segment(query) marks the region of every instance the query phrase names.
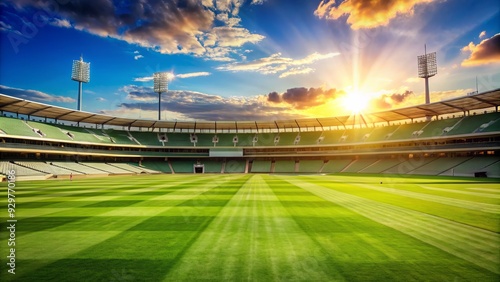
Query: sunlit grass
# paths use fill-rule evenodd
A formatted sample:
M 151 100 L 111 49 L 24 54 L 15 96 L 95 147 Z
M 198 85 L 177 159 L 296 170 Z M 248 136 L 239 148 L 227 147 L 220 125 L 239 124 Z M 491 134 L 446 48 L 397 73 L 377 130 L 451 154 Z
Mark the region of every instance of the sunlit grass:
M 191 281 L 195 280 L 308 281 L 408 281 L 496 281 L 500 278 L 498 269 L 500 242 L 499 232 L 500 184 L 472 179 L 424 177 L 404 177 L 335 175 L 315 176 L 245 175 L 194 175 L 189 174 L 98 178 L 69 181 L 16 182 L 16 275 L 7 274 L 7 209 L 4 201 L 0 222 L 1 281 Z M 2 184 L 1 197 L 6 199 L 6 185 Z

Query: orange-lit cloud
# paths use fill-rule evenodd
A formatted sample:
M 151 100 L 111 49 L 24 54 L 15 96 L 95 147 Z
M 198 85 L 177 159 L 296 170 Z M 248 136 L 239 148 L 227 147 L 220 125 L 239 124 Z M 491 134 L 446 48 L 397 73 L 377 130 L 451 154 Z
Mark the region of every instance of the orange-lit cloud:
M 328 117 L 352 114 L 341 102 L 349 93 L 343 90 L 334 89 L 298 87 L 288 89 L 282 93 L 272 92 L 267 94 L 248 97 L 227 97 L 186 90 L 173 90 L 166 93 L 168 99 L 162 100 L 162 108 L 166 109 L 164 113 L 168 119 L 217 121 L 226 120 L 278 120 L 317 117 Z M 115 116 L 128 117 L 156 118 L 158 107 L 158 96 L 151 87 L 128 85 L 119 90 L 127 95 L 123 100 L 117 101 L 117 108 L 100 111 L 103 113 Z M 358 98 L 363 99 L 369 106 L 363 113 L 375 112 L 416 105 L 424 102 L 423 92 L 416 94 L 410 90 L 401 89 L 399 90 L 387 90 L 379 93 L 365 94 L 360 94 Z M 460 89 L 451 91 L 431 92 L 431 101 L 436 102 L 465 95 L 471 89 Z
M 352 29 L 373 28 L 380 26 L 386 26 L 393 19 L 401 15 L 413 15 L 415 5 L 433 2 L 435 0 L 349 0 L 343 1 L 340 5 L 336 6 L 336 0 L 322 0 L 315 12 L 318 17 L 323 18 L 336 20 L 345 15 L 347 15 L 347 22 L 351 27 Z
M 346 93 L 341 90 L 339 91 L 335 89 L 311 88 L 299 87 L 297 88 L 292 88 L 281 94 L 276 92 L 272 92 L 267 95 L 267 101 L 273 103 L 285 103 L 291 106 L 296 109 L 304 109 L 317 106 L 328 103 L 330 101 L 336 99 L 339 95 L 343 95 Z
M 223 61 L 231 61 L 230 55 L 234 53 L 237 48 L 247 43 L 254 44 L 263 40 L 264 36 L 252 33 L 247 29 L 239 26 L 240 20 L 238 13 L 245 0 L 159 1 L 154 0 L 132 1 L 124 8 L 122 3 L 109 0 L 79 1 L 64 1 L 65 5 L 56 5 L 58 9 L 54 10 L 51 1 L 24 0 L 15 2 L 13 7 L 21 11 L 32 8 L 51 12 L 50 24 L 62 28 L 71 28 L 103 37 L 107 37 L 125 41 L 129 43 L 152 49 L 158 52 L 166 54 L 191 54 L 212 60 Z M 250 4 L 259 4 L 263 1 L 255 1 Z
M 207 120 L 211 121 L 228 120 L 264 120 L 285 119 L 305 117 L 292 109 L 279 105 L 274 105 L 268 102 L 260 96 L 248 97 L 225 97 L 217 95 L 212 95 L 194 91 L 172 90 L 167 92 L 168 98 L 162 101 L 162 108 L 168 112 L 167 120 L 177 119 L 188 120 Z M 124 101 L 119 102 L 116 109 L 106 110 L 102 110 L 100 113 L 116 116 L 133 117 L 140 117 L 156 118 L 158 107 L 158 95 L 149 87 L 130 85 L 122 88 L 121 91 L 127 95 Z
M 378 109 L 388 109 L 396 107 L 402 103 L 413 94 L 413 91 L 408 90 L 402 93 L 384 94 L 376 98 L 371 101 L 372 106 Z
M 464 52 L 470 52 L 470 56 L 466 60 L 462 61 L 461 65 L 466 67 L 473 66 L 484 65 L 494 63 L 500 63 L 500 32 L 492 37 L 484 40 L 477 45 L 471 42 L 466 46 L 461 49 Z

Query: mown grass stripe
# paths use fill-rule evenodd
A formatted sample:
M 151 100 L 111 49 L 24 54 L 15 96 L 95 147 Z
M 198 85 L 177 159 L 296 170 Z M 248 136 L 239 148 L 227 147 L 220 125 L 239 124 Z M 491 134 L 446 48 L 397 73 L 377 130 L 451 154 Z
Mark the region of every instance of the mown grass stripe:
M 314 194 L 354 211 L 370 219 L 395 229 L 441 249 L 495 273 L 500 274 L 500 254 L 497 252 L 500 247 L 500 236 L 495 233 L 419 212 L 367 199 L 337 191 L 296 178 L 293 179 L 293 183 L 283 176 L 275 176 Z M 470 239 L 480 237 L 484 240 L 477 241 L 477 244 L 470 244 Z M 470 236 L 465 236 L 462 232 L 467 232 Z
M 455 199 L 441 196 L 419 193 L 415 192 L 382 187 L 368 184 L 355 184 L 355 186 L 391 194 L 399 195 L 416 199 L 419 199 L 447 205 L 454 206 L 467 209 L 481 211 L 491 213 L 500 213 L 500 205 L 474 202 L 465 200 Z
M 419 185 L 419 187 L 420 187 L 427 190 L 438 191 L 443 191 L 447 193 L 454 193 L 468 195 L 481 197 L 488 198 L 500 199 L 500 195 L 498 194 L 487 193 L 481 192 L 474 192 L 459 190 L 451 189 L 439 188 L 423 185 Z M 496 192 L 500 193 L 500 190 L 496 190 Z M 491 189 L 486 189 L 487 192 Z M 466 188 L 469 189 L 475 189 L 473 188 Z M 474 188 L 477 189 L 482 189 L 480 188 Z M 480 191 L 482 190 L 477 190 Z
M 299 280 L 322 281 L 343 279 L 338 273 L 332 274 L 332 270 L 326 265 L 321 263 L 313 264 L 309 263 L 312 254 L 316 254 L 319 247 L 301 230 L 291 218 L 282 216 L 286 212 L 277 199 L 272 190 L 262 179 L 261 175 L 253 175 L 239 190 L 222 210 L 210 225 L 181 259 L 180 263 L 165 277 L 165 281 L 183 281 L 202 278 L 206 280 L 223 281 L 276 281 Z
M 401 190 L 403 191 L 414 188 L 414 184 L 408 184 L 408 182 L 400 181 L 396 186 L 394 183 L 388 184 L 384 181 L 384 185 L 374 184 L 374 181 L 367 182 L 364 178 L 357 182 L 339 182 L 334 180 L 345 180 L 343 176 L 336 179 L 331 179 L 331 177 L 314 177 L 310 176 L 308 177 L 299 177 L 308 181 L 327 187 L 346 193 L 373 200 L 429 214 L 431 214 L 454 221 L 495 232 L 500 232 L 500 226 L 498 223 L 500 219 L 500 214 L 496 213 L 489 213 L 479 210 L 466 209 L 462 207 L 446 205 L 438 202 L 433 202 L 421 199 L 417 199 L 400 195 L 367 189 L 357 185 L 359 184 L 363 185 L 367 183 L 378 186 L 384 187 L 387 185 L 394 190 Z M 493 201 L 483 198 L 486 203 L 498 203 L 498 200 Z M 458 190 L 461 185 L 469 185 L 460 181 L 456 184 Z M 442 191 L 440 195 L 445 195 Z
M 482 191 L 492 193 L 500 193 L 500 189 L 483 188 L 465 188 L 465 189 L 478 191 Z M 497 194 L 492 194 L 495 195 Z
M 63 224 L 57 226 L 49 227 L 43 231 L 28 233 L 18 233 L 16 237 L 19 241 L 35 237 L 40 233 L 49 242 L 34 241 L 30 248 L 23 249 L 24 253 L 43 252 L 45 245 L 50 244 L 54 245 L 66 243 L 64 233 L 69 232 L 76 234 L 81 233 L 81 239 L 86 241 L 85 248 L 79 248 L 77 244 L 71 251 L 67 251 L 66 255 L 77 258 L 83 254 L 88 253 L 92 261 L 98 261 L 100 257 L 96 257 L 96 251 L 90 250 L 104 250 L 109 243 L 126 234 L 133 234 L 134 231 L 122 230 L 128 228 L 129 229 L 140 224 L 145 221 L 154 218 L 150 213 L 149 217 L 129 216 L 130 220 L 123 222 L 121 231 L 105 231 L 103 235 L 107 234 L 114 235 L 99 241 L 92 237 L 86 238 L 85 235 L 95 230 L 106 229 L 101 222 L 108 221 L 112 224 L 117 224 L 115 216 L 107 217 L 98 216 L 92 217 L 78 218 L 74 221 Z M 41 279 L 40 277 L 51 277 L 52 273 L 58 272 L 70 275 L 66 272 L 71 270 L 82 273 L 85 272 L 88 266 L 78 264 L 77 260 L 58 257 L 47 257 L 40 259 L 30 260 L 30 268 L 24 268 L 22 272 L 18 273 L 15 278 L 21 281 L 25 281 L 29 280 L 34 281 Z M 208 182 L 203 185 L 203 191 L 207 191 L 235 180 L 235 176 L 224 180 Z M 163 213 L 174 206 L 156 210 L 155 214 Z M 200 193 L 192 193 L 186 201 L 192 198 L 200 197 Z M 57 270 L 59 266 L 67 264 L 68 270 Z M 63 231 L 67 227 L 72 226 L 80 229 Z M 7 245 L 6 239 L 1 238 L 0 243 L 3 246 Z M 115 211 L 121 208 L 111 207 L 107 210 Z M 166 264 L 163 260 L 163 268 L 167 267 L 171 264 Z M 136 239 L 142 243 L 140 237 L 141 231 Z M 103 274 L 95 273 L 95 278 Z M 206 221 L 203 229 L 207 224 L 212 218 Z M 64 281 L 63 276 L 57 280 Z M 69 209 L 64 211 L 65 213 L 74 209 Z M 35 219 L 43 221 L 43 217 Z M 46 236 L 46 234 L 53 234 L 54 236 Z M 113 254 L 113 249 L 107 254 Z M 26 258 L 31 258 L 31 256 L 26 255 Z M 39 228 L 45 228 L 42 224 Z M 199 178 L 195 180 L 202 182 Z M 75 209 L 82 209 L 77 206 Z M 192 244 L 193 240 L 188 243 Z
M 88 187 L 83 190 L 88 191 L 98 191 L 105 190 L 110 192 L 104 193 L 98 193 L 99 196 L 93 196 L 85 197 L 87 192 L 82 192 L 75 188 L 73 194 L 67 192 L 67 195 L 62 196 L 42 197 L 27 197 L 25 196 L 19 197 L 20 201 L 18 218 L 24 219 L 32 217 L 42 216 L 55 216 L 58 214 L 63 214 L 72 211 L 71 207 L 65 208 L 51 209 L 60 206 L 60 202 L 76 202 L 73 208 L 82 207 L 95 204 L 100 206 L 105 201 L 115 201 L 121 199 L 127 200 L 129 196 L 146 191 L 150 192 L 160 190 L 164 191 L 162 195 L 182 189 L 188 189 L 190 185 L 197 182 L 201 183 L 206 181 L 196 178 L 181 178 L 180 181 L 172 181 L 167 182 L 159 180 L 149 181 L 145 183 L 154 183 L 154 185 L 142 187 L 135 184 L 105 186 L 108 188 L 102 188 Z M 117 194 L 112 192 L 116 189 L 118 191 L 125 188 L 134 192 L 128 196 L 115 195 Z M 32 209 L 28 207 L 41 203 L 44 205 L 44 209 Z M 72 185 L 79 182 L 79 179 L 65 184 Z M 53 202 L 52 204 L 45 204 L 43 200 Z M 30 215 L 29 211 L 38 210 L 41 212 L 34 212 Z M 120 209 L 115 209 L 113 213 L 119 213 Z M 101 186 L 102 183 L 96 182 L 95 185 Z M 105 209 L 101 212 L 104 214 L 108 213 Z M 174 190 L 173 187 L 181 187 Z M 82 205 L 77 203 L 82 201 Z M 28 208 L 24 208 L 26 204 Z M 161 212 L 162 210 L 157 211 Z

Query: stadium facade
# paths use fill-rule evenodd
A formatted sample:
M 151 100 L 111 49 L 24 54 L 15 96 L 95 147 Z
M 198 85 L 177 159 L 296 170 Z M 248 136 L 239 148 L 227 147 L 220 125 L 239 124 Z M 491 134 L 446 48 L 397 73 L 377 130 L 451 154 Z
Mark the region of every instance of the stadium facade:
M 44 104 L 0 94 L 0 173 L 6 175 L 7 170 L 15 168 L 20 179 L 43 179 L 56 177 L 106 175 L 144 173 L 359 173 L 440 175 L 500 177 L 500 89 L 490 91 L 444 101 L 393 110 L 358 115 L 289 120 L 263 121 L 180 121 L 138 119 L 125 118 L 78 111 Z

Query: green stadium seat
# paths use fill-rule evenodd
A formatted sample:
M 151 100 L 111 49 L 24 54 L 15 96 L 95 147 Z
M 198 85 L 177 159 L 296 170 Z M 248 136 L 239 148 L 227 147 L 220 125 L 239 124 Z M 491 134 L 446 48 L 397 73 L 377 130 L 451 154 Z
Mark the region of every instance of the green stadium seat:
M 162 136 L 166 136 L 169 137 L 168 135 L 164 134 L 160 134 L 157 132 L 148 132 L 130 131 L 130 135 L 142 145 L 159 146 L 163 146 L 163 144 L 160 140 Z M 169 141 L 170 143 L 170 138 L 168 138 L 168 142 L 165 142 L 166 145 Z
M 321 172 L 326 173 L 337 173 L 343 170 L 346 166 L 350 164 L 353 160 L 349 159 L 332 159 L 334 160 L 329 160 L 324 166 Z
M 430 122 L 423 128 L 421 130 L 418 135 L 418 138 L 422 138 L 437 137 L 441 136 L 445 134 L 447 129 L 451 128 L 461 120 L 461 118 L 447 118 L 449 119 L 445 119 L 435 120 Z
M 294 173 L 295 171 L 295 164 L 296 164 L 295 160 L 276 160 L 274 164 L 274 173 Z
M 297 132 L 285 132 L 283 133 L 279 133 L 279 134 L 280 139 L 278 144 L 279 146 L 283 146 L 302 145 L 301 140 L 298 140 L 300 141 L 296 143 L 296 137 L 300 134 Z
M 329 144 L 332 144 L 345 143 L 345 139 L 341 138 L 344 136 L 344 132 L 346 132 L 346 130 L 334 130 L 330 131 L 324 131 L 321 137 L 324 139 L 319 143 L 323 145 Z
M 102 130 L 102 131 L 111 138 L 113 143 L 119 144 L 130 145 L 139 145 L 139 142 L 136 142 L 135 138 L 134 138 L 126 131 L 110 129 Z
M 397 165 L 386 170 L 381 173 L 390 174 L 406 174 L 419 168 L 437 159 L 438 158 L 430 157 L 425 158 L 423 157 L 415 157 L 402 162 Z
M 391 134 L 387 139 L 388 140 L 400 140 L 413 139 L 417 138 L 422 130 L 429 122 L 414 122 L 416 123 L 402 124 L 393 132 Z
M 301 132 L 300 135 L 300 140 L 299 145 L 317 145 L 318 143 L 318 139 L 322 136 L 322 132 Z
M 206 159 L 202 159 L 204 160 L 200 160 L 200 164 L 203 164 L 204 166 L 204 172 L 207 173 L 221 173 L 222 171 L 222 166 L 223 162 L 222 161 Z
M 305 173 L 319 173 L 324 164 L 324 161 L 322 160 L 300 160 L 299 163 L 299 168 L 298 172 Z
M 29 121 L 27 121 L 27 124 L 33 128 L 39 130 L 43 132 L 44 138 L 62 140 L 68 141 L 73 139 L 56 125 L 39 122 Z
M 31 128 L 27 125 L 25 121 L 18 119 L 14 118 L 0 117 L 0 129 L 4 132 L 9 135 L 23 136 L 30 137 L 41 137 L 40 134 L 35 133 L 32 128 Z
M 357 173 L 366 168 L 370 166 L 378 160 L 374 158 L 359 158 L 361 159 L 357 159 L 352 162 L 342 170 L 340 171 L 342 172 L 353 173 Z
M 211 133 L 200 133 L 196 134 L 197 137 L 197 141 L 196 146 L 199 147 L 213 147 L 218 145 L 218 141 L 214 146 L 214 140 L 215 134 Z
M 177 173 L 194 173 L 194 167 L 193 167 L 197 162 L 196 160 L 190 159 L 177 159 L 175 160 L 170 160 L 171 165 L 174 172 Z
M 264 173 L 270 173 L 271 171 L 271 161 L 269 160 L 255 160 L 252 162 L 251 171 L 251 172 Z
M 393 159 L 379 159 L 375 162 L 368 166 L 363 169 L 359 170 L 359 173 L 381 173 L 386 170 L 387 170 L 400 164 L 403 160 L 402 160 L 395 158 Z
M 455 167 L 465 162 L 471 158 L 465 157 L 457 157 L 453 158 L 449 157 L 442 157 L 444 158 L 439 158 L 432 161 L 409 172 L 407 174 L 426 175 L 438 175 Z
M 500 113 L 489 113 L 485 114 L 468 116 L 464 117 L 457 125 L 446 134 L 448 136 L 466 134 L 477 132 L 481 132 L 489 127 L 490 124 L 495 124 L 498 119 L 500 119 Z M 486 125 L 488 125 L 487 127 L 481 128 Z
M 246 160 L 240 160 L 226 159 L 226 161 L 224 165 L 224 173 L 243 173 L 245 172 L 246 164 Z
M 166 161 L 143 161 L 140 165 L 136 163 L 128 163 L 131 165 L 137 166 L 141 168 L 159 172 L 168 173 L 172 173 L 172 171 L 168 162 Z

